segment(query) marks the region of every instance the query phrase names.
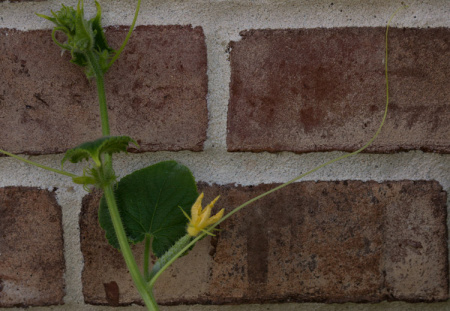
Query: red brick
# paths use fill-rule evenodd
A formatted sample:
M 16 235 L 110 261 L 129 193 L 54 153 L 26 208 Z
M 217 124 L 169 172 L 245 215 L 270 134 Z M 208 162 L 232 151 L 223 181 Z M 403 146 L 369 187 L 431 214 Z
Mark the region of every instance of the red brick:
M 271 30 L 253 30 L 241 32 L 241 41 L 231 43 L 231 76 L 227 142 L 229 151 L 280 151 L 307 152 L 339 150 L 352 151 L 359 148 L 373 136 L 381 121 L 385 103 L 384 55 L 385 51 L 384 28 L 335 28 L 329 29 Z M 382 153 L 416 149 L 446 153 L 450 152 L 450 112 L 446 105 L 450 100 L 449 78 L 450 72 L 449 28 L 421 29 L 391 29 L 389 34 L 390 107 L 389 115 L 382 133 L 368 151 Z
M 218 238 L 208 296 L 211 303 L 273 302 L 302 301 L 327 302 L 375 302 L 385 300 L 431 301 L 448 299 L 448 269 L 445 194 L 436 182 L 415 182 L 407 181 L 383 183 L 351 181 L 347 182 L 313 182 L 297 183 L 257 202 L 223 224 Z M 235 206 L 273 187 L 273 185 L 262 185 L 255 187 L 224 187 L 212 190 L 211 197 L 221 193 L 221 206 Z
M 408 181 L 377 183 L 372 182 L 349 181 L 345 182 L 309 182 L 297 183 L 258 201 L 224 222 L 215 238 L 203 240 L 188 256 L 184 257 L 159 281 L 156 296 L 161 304 L 208 304 L 286 302 L 290 301 L 335 302 L 375 302 L 385 300 L 431 301 L 448 299 L 448 281 L 446 215 L 446 195 L 437 182 L 419 181 Z M 98 193 L 85 198 L 80 222 L 82 251 L 85 259 L 83 274 L 83 292 L 87 303 L 117 305 L 117 292 L 120 304 L 141 303 L 119 253 L 107 245 L 103 233 L 97 223 Z M 218 208 L 229 206 L 228 210 L 276 185 L 263 185 L 251 187 L 217 186 L 200 185 L 205 194 L 205 203 L 220 194 Z M 137 247 L 138 262 L 142 262 L 142 247 Z
M 406 182 L 402 184 L 391 184 L 394 192 L 398 193 L 397 197 L 392 197 L 388 202 L 386 207 L 385 254 L 386 286 L 389 293 L 393 299 L 414 301 L 421 300 L 443 300 L 448 299 L 448 280 L 441 276 L 448 273 L 447 246 L 447 228 L 441 224 L 446 218 L 446 194 L 437 183 L 431 184 Z
M 264 301 L 284 301 L 289 299 L 319 301 L 377 301 L 383 288 L 382 261 L 382 235 L 378 227 L 382 220 L 383 214 L 379 206 L 370 203 L 371 196 L 360 196 L 358 191 L 361 186 L 352 183 L 348 186 L 326 183 L 311 183 L 297 184 L 257 203 L 239 215 L 240 221 L 234 219 L 224 225 L 218 241 L 212 280 L 210 288 L 217 303 L 241 301 L 251 302 Z M 243 202 L 273 187 L 269 185 L 232 191 L 231 200 Z
M 206 98 L 207 90 L 206 59 L 206 48 L 204 35 L 201 27 L 179 26 L 139 26 L 135 31 L 124 53 L 107 74 L 105 79 L 112 135 L 129 135 L 140 143 L 142 151 L 171 150 L 202 150 L 206 138 L 207 118 Z M 5 130 L 0 138 L 1 148 L 15 153 L 44 154 L 62 152 L 85 141 L 95 139 L 101 136 L 99 112 L 95 82 L 88 82 L 80 68 L 70 63 L 68 53 L 61 57 L 61 51 L 51 40 L 50 31 L 34 31 L 24 32 L 2 28 L 0 32 L 0 66 L 3 73 L 0 82 L 0 127 Z M 119 47 L 129 28 L 124 27 L 109 27 L 106 34 L 113 47 Z
M 41 306 L 63 304 L 65 286 L 63 277 L 65 269 L 63 250 L 63 234 L 61 220 L 62 215 L 60 206 L 57 204 L 54 192 L 32 188 L 16 187 L 0 188 L 0 307 L 25 306 Z

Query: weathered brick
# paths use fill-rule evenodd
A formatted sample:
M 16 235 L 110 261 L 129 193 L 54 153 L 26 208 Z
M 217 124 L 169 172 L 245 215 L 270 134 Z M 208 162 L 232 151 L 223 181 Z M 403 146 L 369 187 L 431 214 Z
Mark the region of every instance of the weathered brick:
M 282 151 L 305 152 L 338 150 L 351 151 L 358 149 L 373 136 L 381 121 L 386 100 L 385 95 L 384 57 L 385 49 L 385 28 L 334 28 L 329 29 L 271 30 L 253 30 L 241 32 L 242 40 L 231 43 L 231 76 L 227 142 L 229 151 Z M 381 134 L 368 151 L 381 153 L 416 149 L 446 153 L 450 152 L 450 112 L 446 105 L 450 100 L 450 65 L 448 61 L 450 54 L 449 42 L 450 32 L 449 28 L 419 29 L 401 29 L 391 28 L 389 34 L 390 109 L 386 123 Z
M 206 61 L 206 48 L 204 35 L 201 27 L 179 26 L 141 26 L 136 28 L 122 56 L 106 75 L 105 81 L 112 135 L 129 135 L 140 143 L 141 151 L 170 150 L 202 150 L 206 138 L 207 118 L 206 98 L 207 88 Z M 0 66 L 2 73 L 0 80 L 0 126 L 4 131 L 0 138 L 0 148 L 17 153 L 42 154 L 62 152 L 85 141 L 98 138 L 101 134 L 95 82 L 88 82 L 80 68 L 70 63 L 68 52 L 61 58 L 61 51 L 51 40 L 50 31 L 34 31 L 24 32 L 2 28 L 0 32 Z M 119 47 L 127 32 L 128 27 L 111 27 L 105 32 L 112 47 Z
M 448 299 L 448 282 L 446 212 L 446 195 L 437 182 L 419 181 L 405 181 L 380 183 L 372 182 L 349 181 L 345 182 L 309 182 L 297 183 L 258 201 L 224 222 L 215 239 L 206 239 L 159 281 L 156 295 L 161 304 L 199 303 L 254 303 L 295 301 L 332 302 L 375 302 L 385 300 L 428 301 Z M 85 259 L 85 267 L 83 273 L 83 291 L 87 303 L 106 304 L 111 300 L 105 292 L 106 287 L 120 294 L 120 305 L 140 301 L 119 254 L 107 245 L 103 234 L 97 224 L 96 211 L 98 204 L 98 195 L 85 198 L 81 217 L 82 249 Z M 275 186 L 269 185 L 246 187 L 201 185 L 200 189 L 205 192 L 205 203 L 220 194 L 221 198 L 217 205 L 229 210 Z M 138 251 L 138 262 L 142 262 L 142 247 Z
M 446 196 L 437 182 L 409 181 L 380 183 L 352 181 L 348 182 L 308 182 L 295 184 L 259 201 L 222 225 L 217 244 L 209 292 L 212 303 L 286 301 L 341 302 L 373 302 L 385 300 L 431 301 L 448 299 L 448 281 L 446 215 Z M 224 206 L 235 206 L 273 187 L 273 185 L 263 185 L 256 187 L 244 187 L 215 190 L 213 196 L 221 192 Z
M 385 230 L 384 234 L 385 242 L 385 257 L 386 285 L 389 295 L 394 299 L 414 301 L 421 300 L 427 301 L 448 299 L 448 280 L 441 276 L 448 274 L 447 245 L 447 228 L 441 224 L 446 218 L 446 195 L 437 183 L 431 184 L 406 182 L 402 184 L 398 183 L 390 184 L 398 195 L 389 199 L 386 206 Z
M 81 243 L 81 248 L 84 258 L 84 267 L 82 275 L 83 291 L 85 302 L 91 304 L 127 305 L 134 303 L 142 304 L 142 300 L 134 286 L 121 254 L 107 243 L 104 232 L 98 224 L 98 211 L 99 201 L 101 196 L 99 192 L 95 192 L 83 198 L 83 205 L 80 217 Z M 155 295 L 160 303 L 166 304 L 179 303 L 186 301 L 196 301 L 200 295 L 204 293 L 208 285 L 209 269 L 212 264 L 212 258 L 207 255 L 212 249 L 208 239 L 203 239 L 189 255 L 180 259 L 160 277 L 155 287 Z M 141 269 L 143 265 L 143 243 L 132 248 L 137 262 Z
M 63 277 L 65 268 L 63 249 L 62 215 L 60 206 L 57 204 L 54 192 L 32 188 L 18 187 L 0 188 L 0 307 L 57 305 L 63 303 L 64 289 L 64 281 Z
M 237 217 L 224 225 L 218 241 L 210 289 L 216 303 L 240 301 L 253 302 L 262 301 L 284 301 L 290 299 L 305 301 L 375 301 L 379 299 L 383 288 L 382 261 L 382 233 L 379 227 L 382 223 L 383 212 L 379 205 L 371 203 L 371 195 L 360 195 L 361 187 L 370 190 L 361 183 L 351 183 L 346 186 L 326 182 L 317 184 L 311 183 L 297 184 L 284 190 L 276 195 L 260 201 Z M 273 187 L 273 185 L 251 188 L 240 188 L 224 195 L 238 202 L 243 202 Z

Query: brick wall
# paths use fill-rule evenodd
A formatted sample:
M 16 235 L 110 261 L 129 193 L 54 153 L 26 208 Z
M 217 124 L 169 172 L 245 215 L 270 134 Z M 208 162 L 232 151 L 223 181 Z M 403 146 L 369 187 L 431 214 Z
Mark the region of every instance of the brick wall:
M 119 176 L 161 160 L 174 159 L 191 168 L 207 201 L 220 193 L 219 206 L 229 209 L 340 154 L 360 148 L 375 133 L 383 113 L 385 98 L 384 73 L 384 24 L 399 4 L 391 1 L 308 1 L 144 1 L 138 26 L 124 54 L 106 77 L 107 93 L 112 134 L 129 135 L 138 141 L 142 148 L 114 158 Z M 223 223 L 216 237 L 202 240 L 189 255 L 179 260 L 158 282 L 155 293 L 165 310 L 444 310 L 450 308 L 449 289 L 447 211 L 450 182 L 450 21 L 450 1 L 418 1 L 397 16 L 390 34 L 390 112 L 380 137 L 365 153 L 334 164 L 259 201 Z M 141 302 L 119 253 L 108 246 L 96 219 L 100 192 L 87 193 L 64 178 L 0 157 L 0 310 L 40 305 L 39 310 L 110 310 L 108 306 L 123 306 L 123 310 L 141 310 Z M 58 167 L 64 150 L 100 135 L 95 84 L 88 82 L 51 41 L 49 24 L 33 15 L 59 9 L 57 1 L 0 1 L 0 148 L 24 155 L 48 166 Z M 102 1 L 107 37 L 114 47 L 120 43 L 132 18 L 134 0 Z M 81 174 L 81 167 L 67 165 L 68 170 Z M 135 246 L 138 259 L 144 250 Z

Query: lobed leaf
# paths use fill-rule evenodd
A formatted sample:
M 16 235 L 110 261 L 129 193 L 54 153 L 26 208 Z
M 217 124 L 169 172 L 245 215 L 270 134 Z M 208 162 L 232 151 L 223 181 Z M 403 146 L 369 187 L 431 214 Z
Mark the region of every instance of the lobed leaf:
M 97 166 L 101 166 L 101 155 L 105 153 L 110 154 L 122 152 L 126 152 L 127 146 L 131 143 L 137 144 L 134 140 L 127 136 L 106 136 L 93 141 L 84 143 L 78 146 L 67 151 L 62 161 L 62 165 L 68 160 L 73 163 L 77 163 L 83 160 L 89 160 L 89 157 L 93 159 Z
M 186 234 L 187 220 L 180 208 L 189 214 L 192 205 L 198 196 L 195 180 L 192 174 L 188 168 L 174 161 L 164 161 L 134 172 L 120 180 L 115 191 L 115 195 L 122 221 L 129 241 L 134 244 L 143 241 L 147 233 L 153 238 L 152 247 L 153 252 L 158 258 L 167 252 L 176 241 Z M 102 198 L 99 210 L 99 221 L 101 226 L 105 231 L 108 242 L 114 247 L 120 249 L 105 199 Z

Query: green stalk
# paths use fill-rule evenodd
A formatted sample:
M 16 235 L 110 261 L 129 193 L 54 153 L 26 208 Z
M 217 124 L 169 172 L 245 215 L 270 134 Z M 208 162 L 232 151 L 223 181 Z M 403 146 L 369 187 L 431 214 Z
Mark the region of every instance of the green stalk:
M 108 114 L 108 110 L 106 100 L 106 96 L 104 86 L 104 75 L 95 55 L 93 51 L 89 51 L 85 53 L 85 54 L 88 59 L 90 65 L 93 70 L 95 76 L 97 87 L 99 105 L 100 109 L 100 113 L 102 130 L 102 136 L 110 136 L 110 131 Z
M 108 185 L 103 188 L 104 194 L 108 207 L 111 218 L 124 260 L 135 284 L 148 310 L 153 311 L 158 311 L 159 309 L 151 290 L 147 290 L 147 285 L 140 272 L 130 247 L 128 241 L 123 225 L 114 195 L 112 185 Z M 103 136 L 110 136 L 110 131 L 105 91 L 104 86 L 104 75 L 95 55 L 94 52 L 90 51 L 86 52 L 86 56 L 93 70 L 96 79 L 98 94 L 98 98 L 100 109 L 100 113 Z M 110 155 L 106 154 L 104 157 L 104 166 L 106 170 L 112 170 L 112 160 Z
M 97 77 L 96 80 L 97 84 L 98 96 L 100 108 L 100 112 L 102 129 L 102 135 L 104 136 L 108 136 L 110 135 L 110 131 L 108 113 L 108 108 L 106 102 L 106 96 L 104 88 L 104 84 L 103 73 L 102 75 Z
M 111 185 L 104 187 L 104 194 L 108 207 L 116 234 L 120 247 L 123 256 L 126 264 L 130 272 L 132 278 L 136 286 L 138 291 L 143 299 L 145 304 L 150 311 L 155 311 L 159 310 L 155 300 L 151 291 L 147 291 L 146 283 L 143 278 L 136 263 L 135 259 L 133 255 L 126 236 L 115 199 L 113 189 Z

